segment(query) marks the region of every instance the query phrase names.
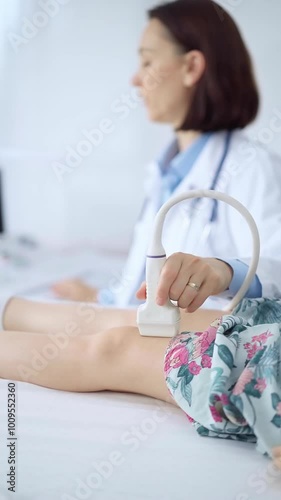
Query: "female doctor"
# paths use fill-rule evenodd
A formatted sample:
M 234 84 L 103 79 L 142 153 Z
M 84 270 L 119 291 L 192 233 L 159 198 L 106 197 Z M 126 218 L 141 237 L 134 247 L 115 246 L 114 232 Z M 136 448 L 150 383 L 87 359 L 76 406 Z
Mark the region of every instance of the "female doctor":
M 259 145 L 250 141 L 241 130 L 255 119 L 258 111 L 259 99 L 250 57 L 237 27 L 229 14 L 212 0 L 179 0 L 161 5 L 149 11 L 149 21 L 142 36 L 139 49 L 140 65 L 132 81 L 142 97 L 150 119 L 159 123 L 168 123 L 172 126 L 175 136 L 173 141 L 150 167 L 146 185 L 146 196 L 143 209 L 135 228 L 132 244 L 124 271 L 122 285 L 118 290 L 103 290 L 99 292 L 78 280 L 73 280 L 56 284 L 54 290 L 60 296 L 74 300 L 97 300 L 102 303 L 124 307 L 135 303 L 135 294 L 144 278 L 146 252 L 151 236 L 154 219 L 159 208 L 169 197 L 198 188 L 219 190 L 232 196 L 244 204 L 256 220 L 261 238 L 261 256 L 256 278 L 248 292 L 248 296 L 276 297 L 281 295 L 281 240 L 276 229 L 281 223 L 281 161 Z M 251 240 L 246 226 L 240 216 L 230 206 L 207 199 L 184 202 L 171 209 L 165 221 L 163 236 L 163 243 L 168 256 L 178 251 L 200 256 L 198 265 L 212 273 L 219 260 L 225 262 L 232 274 L 232 280 L 228 290 L 208 306 L 216 309 L 221 308 L 228 299 L 233 296 L 243 281 L 251 255 Z M 201 285 L 195 277 L 192 282 L 198 289 Z

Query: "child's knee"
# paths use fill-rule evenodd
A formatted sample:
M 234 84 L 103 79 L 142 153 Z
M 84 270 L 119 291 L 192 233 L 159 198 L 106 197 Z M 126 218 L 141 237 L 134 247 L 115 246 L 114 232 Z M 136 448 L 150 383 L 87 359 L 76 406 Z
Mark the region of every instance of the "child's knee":
M 139 332 L 137 328 L 128 326 L 130 327 L 123 327 L 113 328 L 102 332 L 92 337 L 96 337 L 96 345 L 100 355 L 104 356 L 110 359 L 114 357 L 122 355 L 128 349 L 136 342 Z

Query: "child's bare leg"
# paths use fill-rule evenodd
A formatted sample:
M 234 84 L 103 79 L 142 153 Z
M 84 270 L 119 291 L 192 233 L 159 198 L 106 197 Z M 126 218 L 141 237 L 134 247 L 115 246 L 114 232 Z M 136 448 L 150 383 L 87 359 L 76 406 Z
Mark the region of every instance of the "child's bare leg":
M 65 331 L 70 323 L 72 323 L 78 326 L 81 334 L 86 335 L 94 333 L 114 327 L 126 325 L 136 326 L 136 314 L 135 310 L 124 310 L 103 308 L 93 304 L 87 303 L 45 303 L 35 302 L 20 298 L 12 298 L 6 306 L 3 322 L 5 330 L 16 331 L 40 333 L 61 332 Z
M 64 347 L 59 348 L 48 335 L 42 334 L 14 332 L 0 332 L 0 377 L 11 380 L 19 380 L 42 386 L 61 390 L 87 392 L 107 390 L 138 393 L 173 403 L 166 386 L 163 368 L 164 355 L 169 339 L 141 337 L 137 329 L 133 327 L 111 329 L 94 335 L 71 337 Z
M 80 333 L 84 335 L 92 334 L 110 328 L 127 325 L 136 326 L 136 310 L 130 309 L 126 310 L 97 307 L 96 305 L 88 303 L 73 303 L 61 304 L 32 302 L 21 298 L 12 298 L 8 304 L 5 311 L 4 324 L 5 330 L 42 333 L 65 331 L 70 323 L 76 324 L 80 329 Z M 181 330 L 193 330 L 202 331 L 216 318 L 223 313 L 220 311 L 215 311 L 200 309 L 194 313 L 190 314 L 182 312 Z

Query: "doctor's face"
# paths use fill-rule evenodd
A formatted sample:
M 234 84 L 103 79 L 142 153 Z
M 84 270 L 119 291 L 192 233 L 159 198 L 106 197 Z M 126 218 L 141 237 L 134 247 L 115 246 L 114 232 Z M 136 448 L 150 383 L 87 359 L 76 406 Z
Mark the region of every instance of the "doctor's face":
M 186 70 L 183 52 L 173 41 L 168 31 L 162 23 L 156 19 L 152 19 L 147 26 L 142 37 L 139 50 L 140 63 L 138 71 L 133 77 L 132 84 L 138 88 L 146 106 L 150 119 L 153 121 L 170 124 L 176 128 L 182 124 L 185 119 L 188 112 L 192 88 L 185 86 Z

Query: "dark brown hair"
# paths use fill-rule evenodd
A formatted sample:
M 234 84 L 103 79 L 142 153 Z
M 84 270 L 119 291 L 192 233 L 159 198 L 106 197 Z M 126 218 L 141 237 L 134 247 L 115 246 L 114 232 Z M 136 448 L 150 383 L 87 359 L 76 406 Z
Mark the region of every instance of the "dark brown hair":
M 198 49 L 204 56 L 206 61 L 206 67 L 203 75 L 196 85 L 188 115 L 179 130 L 196 130 L 205 131 L 229 130 L 245 127 L 255 119 L 259 108 L 259 96 L 253 72 L 251 59 L 238 28 L 229 14 L 221 7 L 212 0 L 179 0 L 160 5 L 148 11 L 149 18 L 159 20 L 168 30 L 175 42 L 185 52 Z

